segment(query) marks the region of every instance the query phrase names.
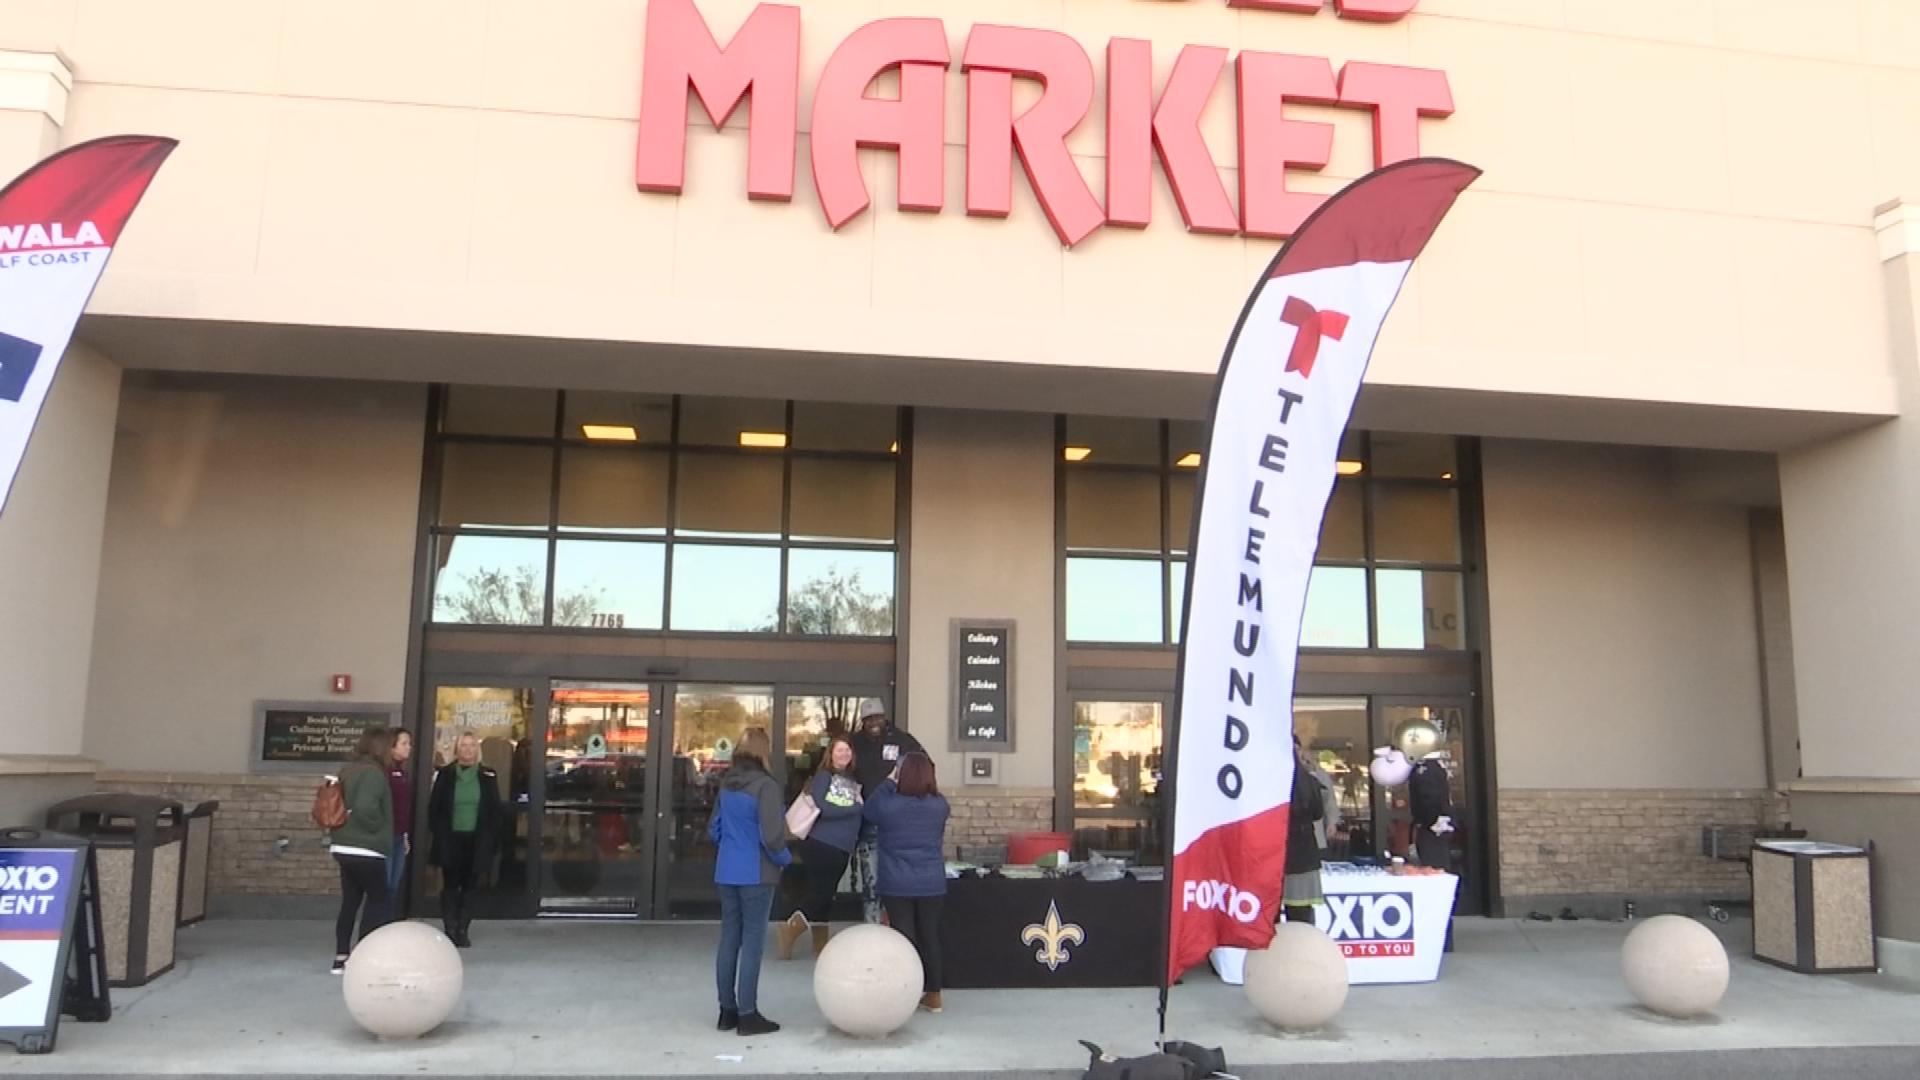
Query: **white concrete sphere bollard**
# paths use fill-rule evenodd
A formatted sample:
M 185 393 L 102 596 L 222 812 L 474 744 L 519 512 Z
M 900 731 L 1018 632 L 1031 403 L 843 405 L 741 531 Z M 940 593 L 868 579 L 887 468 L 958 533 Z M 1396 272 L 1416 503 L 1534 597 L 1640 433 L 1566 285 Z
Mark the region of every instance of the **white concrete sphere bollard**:
M 886 926 L 859 924 L 834 934 L 816 960 L 813 983 L 817 1005 L 832 1026 L 854 1037 L 879 1038 L 894 1032 L 910 1020 L 918 1006 L 924 984 L 922 964 L 913 944 L 902 934 Z
M 365 937 L 350 953 L 342 981 L 347 1010 L 362 1027 L 382 1039 L 412 1039 L 428 1033 L 447 1019 L 459 1000 L 463 983 L 463 964 L 456 948 L 440 930 L 422 922 L 399 922 L 384 926 Z
M 1623 976 L 1631 993 L 1641 1005 L 1657 1013 L 1674 1018 L 1696 1017 L 1712 1012 L 1723 998 L 1730 980 L 1730 962 L 1723 944 L 1709 928 L 1692 919 L 1676 915 L 1660 915 L 1646 920 L 1629 933 L 1622 949 Z
M 1304 923 L 1281 922 L 1268 949 L 1249 952 L 1245 963 L 1244 986 L 1248 998 L 1263 1020 L 1284 1030 L 1299 1032 L 1321 1029 L 1341 1011 L 1349 993 L 1347 958 L 1336 943 L 1315 927 Z

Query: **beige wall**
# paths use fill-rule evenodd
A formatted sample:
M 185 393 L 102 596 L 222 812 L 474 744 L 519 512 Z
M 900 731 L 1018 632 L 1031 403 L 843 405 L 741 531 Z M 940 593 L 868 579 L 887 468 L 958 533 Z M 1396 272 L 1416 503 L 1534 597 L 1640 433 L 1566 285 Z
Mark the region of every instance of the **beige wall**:
M 1054 711 L 1054 429 L 1051 415 L 920 409 L 914 420 L 909 588 L 908 725 L 934 755 L 946 787 L 961 792 L 961 755 L 948 751 L 953 728 L 950 620 L 957 618 L 1015 619 L 1013 668 L 1015 753 L 1000 756 L 997 770 L 1002 788 L 1052 790 Z
M 109 768 L 214 773 L 246 772 L 253 703 L 259 699 L 327 700 L 331 673 L 352 673 L 355 692 L 344 700 L 399 702 L 402 696 L 424 429 L 425 390 L 397 385 L 213 377 L 129 376 L 122 398 L 101 567 L 85 749 Z
M 78 345 L 68 350 L 53 384 L 0 522 L 0 618 L 0 685 L 7 688 L 8 702 L 0 714 L 0 738 L 7 754 L 76 755 L 82 751 L 94 617 L 121 373 L 118 365 Z
M 1653 450 L 1488 440 L 1483 449 L 1498 780 L 1501 788 L 1755 790 L 1766 783 L 1748 507 L 1690 497 L 1677 487 L 1671 458 Z
M 948 79 L 948 210 L 938 216 L 895 212 L 891 154 L 866 155 L 874 208 L 834 234 L 824 225 L 803 156 L 792 205 L 744 198 L 744 110 L 724 136 L 694 120 L 684 196 L 639 195 L 631 186 L 645 0 L 278 4 L 183 0 L 166 5 L 40 0 L 0 24 L 0 47 L 63 49 L 77 75 L 64 141 L 124 130 L 164 131 L 184 140 L 127 235 L 95 310 L 178 318 L 413 328 L 1194 373 L 1209 372 L 1246 288 L 1274 244 L 1185 234 L 1164 181 L 1156 183 L 1155 225 L 1142 231 L 1108 229 L 1064 253 L 1022 179 L 1006 222 L 963 214 L 964 77 Z M 1904 134 L 1920 116 L 1920 31 L 1899 0 L 1841 0 L 1816 6 L 1427 0 L 1411 18 L 1386 26 L 1232 9 L 1222 0 L 915 1 L 895 6 L 803 0 L 802 127 L 818 69 L 848 30 L 882 14 L 940 16 L 957 51 L 975 21 L 1058 28 L 1082 41 L 1102 73 L 1104 44 L 1119 34 L 1153 40 L 1160 77 L 1189 42 L 1446 69 L 1458 112 L 1422 123 L 1422 148 L 1486 168 L 1416 272 L 1374 361 L 1373 384 L 1556 399 L 1672 402 L 1696 413 L 1751 408 L 1752 438 L 1769 438 L 1768 411 L 1878 416 L 1895 408 L 1869 218 L 1877 202 L 1920 189 L 1920 154 Z M 1370 126 L 1363 113 L 1295 107 L 1297 116 L 1336 124 L 1333 165 L 1297 185 L 1325 192 L 1370 165 Z M 1235 189 L 1231 74 L 1202 122 L 1229 191 Z M 1071 141 L 1094 191 L 1102 190 L 1104 122 L 1098 106 Z M 700 0 L 716 35 L 730 36 L 754 0 Z M 1631 417 L 1595 415 L 1594 439 L 1634 439 Z M 1423 417 L 1436 430 L 1472 431 L 1442 403 Z M 1821 379 L 1805 379 L 1806 356 L 1821 357 Z

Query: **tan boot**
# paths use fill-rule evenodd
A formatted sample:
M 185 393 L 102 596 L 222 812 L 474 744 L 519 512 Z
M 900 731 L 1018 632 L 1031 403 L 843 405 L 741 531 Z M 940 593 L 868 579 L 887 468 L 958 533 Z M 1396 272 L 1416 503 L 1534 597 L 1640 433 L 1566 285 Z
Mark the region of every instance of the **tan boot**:
M 923 994 L 921 999 L 919 1007 L 931 1013 L 941 1013 L 943 1008 L 940 992 L 936 991 Z
M 808 923 L 803 913 L 797 911 L 781 924 L 777 934 L 779 957 L 783 961 L 791 959 L 797 941 L 808 928 Z
M 811 927 L 813 951 L 816 958 L 820 955 L 828 943 L 830 935 L 830 928 L 826 925 L 815 925 Z

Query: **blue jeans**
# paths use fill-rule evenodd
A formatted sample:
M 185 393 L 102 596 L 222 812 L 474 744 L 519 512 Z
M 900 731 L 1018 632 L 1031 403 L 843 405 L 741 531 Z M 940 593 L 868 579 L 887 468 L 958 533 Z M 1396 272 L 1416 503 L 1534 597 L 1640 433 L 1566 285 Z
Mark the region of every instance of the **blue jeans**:
M 716 961 L 716 978 L 720 1008 L 745 1014 L 757 1012 L 757 988 L 775 889 L 773 885 L 739 886 L 718 885 L 721 904 L 721 935 Z
M 388 894 L 396 914 L 402 905 L 400 887 L 409 859 L 406 834 L 395 834 L 388 858 Z

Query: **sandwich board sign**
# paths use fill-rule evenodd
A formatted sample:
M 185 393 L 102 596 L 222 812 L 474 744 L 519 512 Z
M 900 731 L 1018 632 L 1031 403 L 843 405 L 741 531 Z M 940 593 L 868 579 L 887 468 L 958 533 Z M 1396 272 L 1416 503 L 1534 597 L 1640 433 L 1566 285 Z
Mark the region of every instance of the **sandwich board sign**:
M 84 1020 L 105 1020 L 110 1012 L 97 881 L 90 843 L 82 839 L 30 830 L 0 831 L 0 1042 L 12 1043 L 21 1053 L 45 1053 L 53 1048 L 60 1017 L 65 1010 Z

